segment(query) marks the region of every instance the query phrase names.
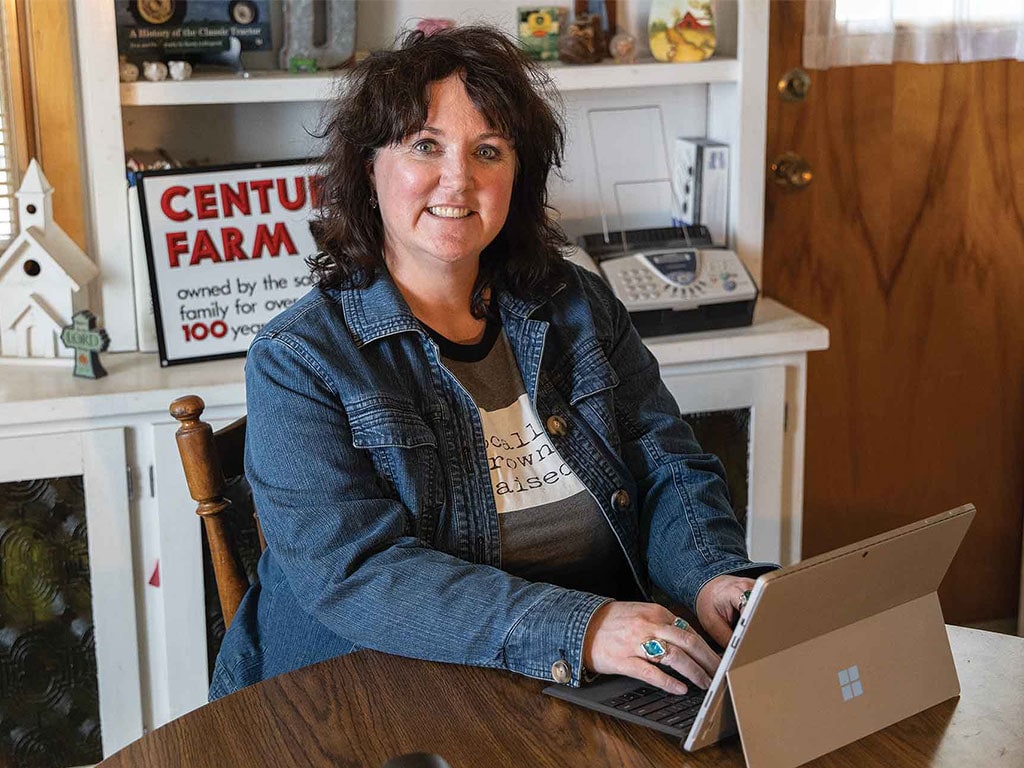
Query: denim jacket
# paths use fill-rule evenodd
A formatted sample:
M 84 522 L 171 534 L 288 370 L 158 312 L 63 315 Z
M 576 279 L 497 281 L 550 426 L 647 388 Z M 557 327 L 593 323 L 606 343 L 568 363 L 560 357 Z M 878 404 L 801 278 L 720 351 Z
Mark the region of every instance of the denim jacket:
M 211 699 L 265 678 L 360 648 L 439 661 L 504 669 L 533 677 L 580 684 L 583 640 L 590 618 L 607 597 L 524 580 L 502 571 L 498 518 L 492 494 L 481 421 L 474 402 L 442 362 L 439 352 L 384 271 L 365 289 L 315 289 L 267 325 L 253 342 L 246 363 L 248 410 L 246 471 L 268 545 L 258 565 L 259 583 L 248 591 L 223 641 L 211 688 Z M 674 600 L 692 607 L 699 589 L 712 577 L 758 567 L 747 560 L 743 531 L 732 514 L 719 460 L 702 452 L 660 378 L 658 365 L 635 331 L 623 306 L 596 276 L 572 266 L 566 282 L 541 301 L 523 301 L 499 292 L 498 307 L 528 394 L 543 422 L 560 415 L 567 427 L 551 435 L 557 450 L 594 496 L 623 549 L 641 593 L 649 600 L 654 584 Z

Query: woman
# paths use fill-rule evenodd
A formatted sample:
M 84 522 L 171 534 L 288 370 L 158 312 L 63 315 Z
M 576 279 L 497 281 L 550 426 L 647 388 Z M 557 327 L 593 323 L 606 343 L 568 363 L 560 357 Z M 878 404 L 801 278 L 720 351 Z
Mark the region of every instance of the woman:
M 315 267 L 320 286 L 266 326 L 250 348 L 246 369 L 248 412 L 246 467 L 268 545 L 259 565 L 259 583 L 248 592 L 220 649 L 210 697 L 360 647 L 434 660 L 499 668 L 577 686 L 588 673 L 623 673 L 678 694 L 687 686 L 657 663 L 706 688 L 720 658 L 686 623 L 649 599 L 654 587 L 692 608 L 711 637 L 723 645 L 753 575 L 771 565 L 749 563 L 717 459 L 701 453 L 622 306 L 599 279 L 562 260 L 563 235 L 546 208 L 546 178 L 563 154 L 563 129 L 544 96 L 548 80 L 504 36 L 482 27 L 407 36 L 400 50 L 375 54 L 355 68 L 326 134 L 329 142 Z

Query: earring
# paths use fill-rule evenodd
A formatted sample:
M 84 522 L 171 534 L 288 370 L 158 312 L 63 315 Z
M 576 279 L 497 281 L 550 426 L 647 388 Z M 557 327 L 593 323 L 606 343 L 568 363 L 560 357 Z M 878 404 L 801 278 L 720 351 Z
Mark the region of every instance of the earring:
M 371 191 L 369 199 L 369 204 L 372 209 L 378 209 L 378 201 L 376 195 Z

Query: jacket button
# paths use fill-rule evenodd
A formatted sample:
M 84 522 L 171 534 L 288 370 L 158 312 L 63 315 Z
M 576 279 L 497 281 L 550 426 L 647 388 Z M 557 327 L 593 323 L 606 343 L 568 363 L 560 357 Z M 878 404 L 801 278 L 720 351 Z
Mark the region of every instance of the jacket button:
M 565 660 L 559 660 L 554 663 L 551 668 L 551 675 L 553 680 L 557 683 L 564 684 L 569 682 L 571 678 L 571 673 L 569 665 Z
M 629 493 L 624 489 L 617 489 L 611 496 L 610 500 L 613 508 L 619 512 L 624 512 L 629 509 L 631 501 Z
M 549 434 L 558 437 L 562 437 L 566 435 L 568 430 L 567 422 L 561 416 L 553 415 L 546 420 L 546 428 Z

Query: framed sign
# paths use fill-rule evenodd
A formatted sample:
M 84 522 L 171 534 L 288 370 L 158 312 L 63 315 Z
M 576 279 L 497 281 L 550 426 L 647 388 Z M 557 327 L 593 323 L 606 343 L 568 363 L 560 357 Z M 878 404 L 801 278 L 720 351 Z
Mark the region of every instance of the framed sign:
M 317 250 L 308 224 L 317 205 L 318 177 L 313 161 L 302 160 L 217 167 L 143 172 L 138 175 L 139 200 L 161 366 L 245 355 L 250 342 L 264 324 L 307 292 L 315 282 L 305 260 Z

